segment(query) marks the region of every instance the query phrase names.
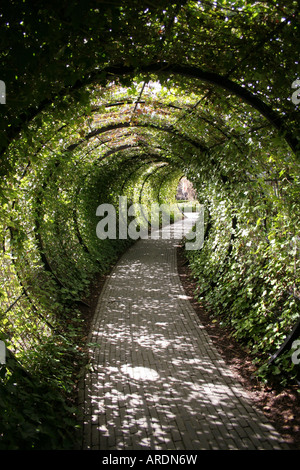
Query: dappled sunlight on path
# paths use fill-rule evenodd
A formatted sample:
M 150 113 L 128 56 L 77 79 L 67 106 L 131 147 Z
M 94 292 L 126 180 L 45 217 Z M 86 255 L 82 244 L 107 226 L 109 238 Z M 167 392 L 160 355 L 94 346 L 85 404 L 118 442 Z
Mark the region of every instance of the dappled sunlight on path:
M 176 270 L 176 250 L 177 238 L 169 240 L 140 240 L 128 250 L 114 269 L 101 294 L 90 334 L 90 368 L 81 389 L 81 401 L 84 412 L 83 449 L 121 450 L 154 449 L 198 450 L 203 449 L 276 449 L 285 448 L 280 437 L 261 413 L 252 406 L 246 393 L 235 379 L 211 342 L 182 288 Z

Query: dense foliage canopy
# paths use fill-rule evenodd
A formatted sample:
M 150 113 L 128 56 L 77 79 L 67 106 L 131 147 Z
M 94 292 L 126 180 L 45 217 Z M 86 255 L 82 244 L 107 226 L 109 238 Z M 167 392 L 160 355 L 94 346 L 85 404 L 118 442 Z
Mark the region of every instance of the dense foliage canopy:
M 83 360 L 83 318 L 79 307 L 85 304 L 88 288 L 95 276 L 106 272 L 129 245 L 129 240 L 99 240 L 96 235 L 96 207 L 102 203 L 118 204 L 118 196 L 125 195 L 129 200 L 146 204 L 172 202 L 180 179 L 184 174 L 194 184 L 199 202 L 205 205 L 205 241 L 202 250 L 187 253 L 198 286 L 196 295 L 222 324 L 227 325 L 257 361 L 259 374 L 264 381 L 274 374 L 284 384 L 294 380 L 298 372 L 289 350 L 269 366 L 268 359 L 278 349 L 299 318 L 299 203 L 300 187 L 299 98 L 299 9 L 297 1 L 191 0 L 112 1 L 86 0 L 67 1 L 2 0 L 0 8 L 1 76 L 6 88 L 6 103 L 0 105 L 1 199 L 0 215 L 1 237 L 0 339 L 6 342 L 8 356 L 5 367 L 0 368 L 0 448 L 60 448 L 72 446 L 75 410 L 68 402 L 78 378 L 74 374 Z M 62 427 L 57 426 L 57 413 Z

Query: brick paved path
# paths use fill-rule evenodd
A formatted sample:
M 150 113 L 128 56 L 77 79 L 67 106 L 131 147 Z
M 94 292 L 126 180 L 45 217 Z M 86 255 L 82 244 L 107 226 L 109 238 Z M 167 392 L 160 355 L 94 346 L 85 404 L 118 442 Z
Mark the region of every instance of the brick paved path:
M 84 414 L 82 448 L 98 450 L 164 450 L 283 449 L 287 447 L 265 417 L 253 407 L 245 391 L 235 379 L 215 348 L 186 297 L 177 274 L 176 261 L 176 234 L 173 240 L 140 240 L 126 252 L 113 271 L 100 296 L 91 331 L 89 341 L 96 344 L 90 347 L 91 368 L 86 375 L 80 391 L 80 399 Z M 180 227 L 180 221 L 172 229 Z

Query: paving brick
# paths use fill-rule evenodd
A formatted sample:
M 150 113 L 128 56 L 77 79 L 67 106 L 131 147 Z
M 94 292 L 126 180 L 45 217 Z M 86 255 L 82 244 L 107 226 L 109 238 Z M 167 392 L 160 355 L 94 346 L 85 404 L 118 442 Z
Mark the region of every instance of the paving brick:
M 253 406 L 247 394 L 237 382 L 216 349 L 188 300 L 178 277 L 176 263 L 176 239 L 166 240 L 140 240 L 128 250 L 117 264 L 108 278 L 100 296 L 92 324 L 88 342 L 99 343 L 90 348 L 91 371 L 87 371 L 81 381 L 79 401 L 85 421 L 81 440 L 83 449 L 121 450 L 150 449 L 202 450 L 219 449 L 282 449 L 288 448 L 279 435 L 260 412 Z

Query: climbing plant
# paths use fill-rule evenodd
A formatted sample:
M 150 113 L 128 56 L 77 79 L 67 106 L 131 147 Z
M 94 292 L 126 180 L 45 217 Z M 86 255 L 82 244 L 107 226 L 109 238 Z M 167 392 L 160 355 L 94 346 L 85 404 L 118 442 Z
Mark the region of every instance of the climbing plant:
M 2 80 L 6 87 L 6 102 L 0 106 L 0 148 L 1 162 L 0 209 L 1 241 L 0 340 L 5 342 L 8 358 L 0 370 L 0 448 L 69 448 L 77 421 L 75 396 L 78 376 L 84 363 L 85 325 L 81 307 L 88 308 L 88 291 L 95 277 L 107 272 L 133 240 L 99 239 L 96 228 L 99 218 L 96 213 L 99 204 L 111 203 L 118 209 L 119 197 L 150 207 L 152 203 L 174 203 L 178 181 L 185 174 L 195 186 L 199 202 L 205 206 L 205 240 L 202 250 L 186 253 L 197 282 L 196 296 L 219 322 L 229 327 L 232 333 L 249 351 L 258 365 L 258 373 L 264 382 L 274 375 L 285 385 L 295 379 L 299 368 L 291 361 L 290 350 L 270 365 L 267 359 L 276 351 L 299 317 L 299 107 L 292 100 L 292 84 L 299 76 L 299 64 L 295 52 L 299 43 L 299 10 L 297 1 L 248 2 L 244 1 L 122 1 L 105 3 L 95 0 L 53 3 L 3 0 L 0 9 Z

